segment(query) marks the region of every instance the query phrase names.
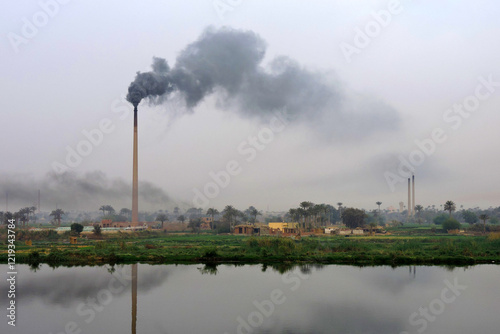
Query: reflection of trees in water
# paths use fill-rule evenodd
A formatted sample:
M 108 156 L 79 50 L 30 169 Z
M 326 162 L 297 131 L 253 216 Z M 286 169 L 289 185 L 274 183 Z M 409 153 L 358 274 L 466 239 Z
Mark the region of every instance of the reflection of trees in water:
M 314 270 L 318 271 L 324 268 L 324 264 L 305 264 L 281 263 L 273 263 L 271 264 L 262 264 L 261 271 L 266 272 L 270 268 L 274 271 L 283 274 L 292 271 L 297 268 L 304 274 L 310 274 Z M 222 264 L 212 263 L 206 263 L 201 267 L 197 268 L 199 272 L 203 275 L 204 274 L 215 275 L 219 273 L 217 267 Z M 231 265 L 225 264 L 223 265 L 237 267 L 245 266 L 247 264 L 240 263 L 236 263 Z
M 269 267 L 271 267 L 273 271 L 275 271 L 281 274 L 291 271 L 297 266 L 296 264 L 286 263 L 279 263 L 277 264 L 270 264 Z
M 218 273 L 218 269 L 217 268 L 218 264 L 212 263 L 210 264 L 206 264 L 202 267 L 198 267 L 197 269 L 199 270 L 202 275 L 207 274 L 211 275 L 215 275 Z
M 444 265 L 443 268 L 449 272 L 453 272 L 455 270 L 459 268 L 461 268 L 465 271 L 471 268 L 471 266 L 469 265 L 462 265 L 464 266 L 458 265 Z
M 39 263 L 33 263 L 29 265 L 29 267 L 30 271 L 35 272 L 36 272 L 41 268 L 41 264 Z
M 314 271 L 320 271 L 326 266 L 322 264 L 304 264 L 284 263 L 278 263 L 274 264 L 263 264 L 261 270 L 262 272 L 266 272 L 269 266 L 272 270 L 282 274 L 295 270 L 297 268 L 299 268 L 300 272 L 304 274 L 310 274 Z

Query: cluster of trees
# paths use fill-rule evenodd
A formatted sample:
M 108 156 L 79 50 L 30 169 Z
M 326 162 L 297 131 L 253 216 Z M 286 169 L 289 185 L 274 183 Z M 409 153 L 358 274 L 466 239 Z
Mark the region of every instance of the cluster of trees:
M 448 215 L 443 213 L 438 215 L 434 217 L 433 222 L 437 225 L 442 225 L 444 229 L 449 230 L 456 229 L 460 229 L 460 223 L 457 219 L 453 217 L 452 213 L 456 210 L 456 204 L 452 201 L 447 201 L 444 205 L 444 210 L 448 211 Z M 459 214 L 464 221 L 470 225 L 473 225 L 481 221 L 483 226 L 483 233 L 486 233 L 486 229 L 487 221 L 494 220 L 494 223 L 498 223 L 498 219 L 492 219 L 488 213 L 477 213 L 469 209 L 469 210 L 462 209 Z
M 211 217 L 212 219 L 211 229 L 217 230 L 220 233 L 227 233 L 234 229 L 234 226 L 241 223 L 256 223 L 262 212 L 257 209 L 253 206 L 251 206 L 245 210 L 237 210 L 233 205 L 228 205 L 220 212 L 214 208 L 210 208 L 205 212 L 205 216 Z M 188 228 L 190 228 L 194 231 L 198 231 L 201 224 L 201 217 L 204 213 L 199 211 L 195 215 L 191 214 L 189 217 L 189 221 Z M 190 209 L 185 213 L 188 214 L 191 209 Z
M 395 221 L 415 222 L 420 224 L 425 223 L 429 224 L 433 222 L 439 224 L 447 217 L 456 220 L 460 223 L 467 223 L 472 225 L 481 221 L 484 224 L 483 220 L 479 218 L 482 214 L 490 217 L 486 220 L 491 224 L 495 225 L 500 223 L 500 207 L 496 208 L 491 207 L 486 210 L 482 210 L 478 207 L 466 209 L 461 205 L 459 210 L 458 206 L 452 201 L 447 201 L 443 204 L 439 205 L 429 205 L 425 208 L 421 205 L 416 205 L 415 208 L 416 215 L 408 219 L 407 210 L 400 212 L 389 212 L 385 211 L 380 214 L 388 220 Z
M 156 221 L 163 226 L 170 221 L 188 222 L 191 229 L 198 230 L 202 222 L 201 218 L 208 216 L 212 218 L 211 228 L 220 232 L 230 232 L 236 224 L 247 223 L 254 223 L 258 221 L 289 221 L 298 222 L 302 228 L 315 228 L 332 224 L 341 221 L 350 228 L 355 228 L 359 226 L 367 226 L 384 225 L 386 220 L 399 221 L 407 221 L 407 212 L 391 212 L 381 209 L 382 201 L 375 202 L 375 209 L 368 211 L 346 207 L 339 201 L 336 206 L 324 203 L 318 204 L 308 201 L 302 201 L 297 208 L 292 208 L 285 212 L 274 216 L 268 215 L 264 218 L 261 211 L 252 205 L 244 210 L 239 210 L 229 204 L 220 211 L 212 207 L 207 210 L 192 207 L 184 211 L 177 207 L 171 212 L 167 210 L 159 210 L 155 212 L 139 212 L 139 221 Z M 454 201 L 447 201 L 441 205 L 430 205 L 425 208 L 421 205 L 415 205 L 416 215 L 409 220 L 410 222 L 443 224 L 451 219 L 451 222 L 466 223 L 486 231 L 488 224 L 500 224 L 500 207 L 483 210 L 476 208 L 464 209 L 462 205 L 458 211 Z M 103 216 L 92 219 L 90 213 L 80 213 L 76 219 L 71 217 L 61 209 L 52 210 L 49 215 L 35 214 L 36 207 L 25 207 L 16 212 L 0 212 L 0 222 L 7 223 L 9 219 L 15 219 L 18 224 L 24 227 L 29 225 L 37 220 L 50 217 L 55 224 L 60 226 L 63 218 L 83 225 L 92 224 L 98 219 L 110 219 L 114 221 L 130 221 L 132 211 L 127 208 L 123 208 L 117 212 L 111 205 L 101 205 L 99 209 Z
M 309 227 L 309 228 L 329 225 L 333 222 L 338 221 L 340 217 L 340 213 L 342 209 L 342 202 L 337 203 L 339 207 L 338 211 L 333 205 L 325 204 L 315 204 L 309 201 L 304 201 L 300 203 L 299 208 L 291 208 L 285 217 L 290 219 L 301 224 L 303 228 Z
M 18 211 L 14 213 L 8 211 L 6 212 L 0 212 L 0 221 L 6 225 L 10 219 L 15 219 L 16 223 L 21 225 L 23 227 L 29 226 L 29 222 L 32 221 L 36 224 L 37 217 L 35 213 L 37 208 L 35 206 L 22 208 Z M 54 218 L 52 220 L 60 226 L 61 221 L 62 217 L 65 213 L 62 209 L 55 209 L 48 215 Z
M 35 213 L 37 209 L 36 207 L 32 206 L 33 207 L 28 207 L 22 208 L 18 211 L 14 213 L 8 211 L 6 212 L 0 212 L 0 216 L 1 220 L 4 224 L 7 224 L 9 220 L 14 219 L 15 219 L 18 224 L 20 223 L 23 227 L 24 227 L 29 224 L 29 221 L 32 220 L 36 221 L 36 217 Z

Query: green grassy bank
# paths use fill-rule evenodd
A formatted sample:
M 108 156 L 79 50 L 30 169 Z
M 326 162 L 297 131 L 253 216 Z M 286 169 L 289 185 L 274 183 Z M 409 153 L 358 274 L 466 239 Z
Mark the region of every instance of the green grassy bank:
M 66 238 L 56 238 L 52 240 L 37 240 L 33 238 L 31 247 L 18 240 L 16 247 L 16 263 L 23 263 L 33 265 L 44 263 L 55 266 L 60 265 L 84 265 L 144 262 L 159 264 L 164 263 L 316 263 L 362 265 L 402 265 L 413 264 L 462 265 L 500 262 L 500 238 L 496 236 L 421 235 L 333 236 L 309 236 L 296 240 L 286 237 L 256 237 L 231 235 L 193 234 L 168 234 L 146 231 L 135 233 L 118 233 L 106 236 L 104 240 L 89 240 L 79 237 L 77 245 L 69 245 Z M 7 263 L 7 248 L 4 242 L 0 255 L 0 263 Z

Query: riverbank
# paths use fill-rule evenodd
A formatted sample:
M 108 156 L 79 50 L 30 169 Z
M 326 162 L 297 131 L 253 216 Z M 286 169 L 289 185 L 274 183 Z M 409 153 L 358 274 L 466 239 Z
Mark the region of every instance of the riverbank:
M 70 244 L 65 240 L 35 240 L 30 247 L 20 242 L 16 247 L 16 263 L 23 263 L 35 266 L 41 263 L 57 266 L 113 264 L 142 262 L 155 264 L 170 263 L 261 263 L 265 264 L 280 263 L 312 263 L 366 265 L 406 265 L 410 264 L 447 265 L 468 265 L 486 263 L 500 263 L 500 238 L 495 236 L 419 235 L 333 236 L 309 236 L 295 239 L 282 237 L 258 237 L 231 235 L 195 234 L 167 234 L 158 232 L 144 231 L 133 233 L 119 233 L 97 240 L 78 238 L 76 245 Z M 0 263 L 7 263 L 7 249 L 2 247 L 0 254 Z

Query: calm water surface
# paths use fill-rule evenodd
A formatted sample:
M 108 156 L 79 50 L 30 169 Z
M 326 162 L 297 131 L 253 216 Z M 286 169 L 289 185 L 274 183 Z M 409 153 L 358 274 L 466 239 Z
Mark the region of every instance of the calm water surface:
M 275 268 L 258 265 L 206 267 L 202 265 L 165 265 L 155 266 L 140 264 L 136 266 L 51 268 L 43 264 L 36 271 L 27 266 L 18 266 L 16 301 L 17 309 L 16 327 L 7 325 L 7 281 L 3 278 L 0 284 L 0 298 L 3 314 L 0 323 L 0 334 L 117 333 L 181 333 L 192 334 L 229 333 L 433 333 L 446 334 L 465 333 L 498 334 L 500 330 L 500 266 L 484 265 L 465 268 L 427 267 L 390 267 L 312 266 L 289 268 Z M 7 265 L 0 265 L 0 270 L 6 278 Z

